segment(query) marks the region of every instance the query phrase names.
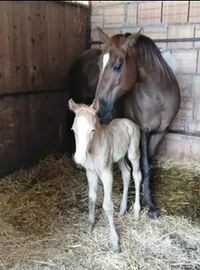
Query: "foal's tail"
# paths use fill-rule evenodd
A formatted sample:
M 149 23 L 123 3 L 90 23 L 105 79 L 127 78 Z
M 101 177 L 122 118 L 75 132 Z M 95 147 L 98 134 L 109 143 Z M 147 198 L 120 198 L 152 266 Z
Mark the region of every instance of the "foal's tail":
M 125 165 L 130 172 L 131 170 L 131 176 L 132 174 L 133 168 L 131 163 L 129 159 L 128 158 L 128 153 L 127 152 L 124 158 L 125 164 Z

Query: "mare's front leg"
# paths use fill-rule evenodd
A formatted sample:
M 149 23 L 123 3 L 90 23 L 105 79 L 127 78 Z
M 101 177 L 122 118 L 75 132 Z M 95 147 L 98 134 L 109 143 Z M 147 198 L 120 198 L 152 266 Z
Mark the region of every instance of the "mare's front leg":
M 98 177 L 97 173 L 92 171 L 87 170 L 86 173 L 88 181 L 89 187 L 89 209 L 88 226 L 88 232 L 91 233 L 95 222 L 95 208 L 97 196 Z
M 104 170 L 100 175 L 101 180 L 103 184 L 104 190 L 104 195 L 103 208 L 108 218 L 110 227 L 111 241 L 112 245 L 116 250 L 120 252 L 121 251 L 119 243 L 119 238 L 115 228 L 114 219 L 114 209 L 113 202 L 111 197 L 112 197 L 113 178 L 113 176 L 111 168 Z
M 141 135 L 141 166 L 143 177 L 143 189 L 144 193 L 145 201 L 149 208 L 148 213 L 149 217 L 152 218 L 157 218 L 160 216 L 160 212 L 156 209 L 155 205 L 153 204 L 150 190 L 150 176 L 151 172 L 148 159 L 147 148 L 148 135 L 146 135 L 142 130 Z

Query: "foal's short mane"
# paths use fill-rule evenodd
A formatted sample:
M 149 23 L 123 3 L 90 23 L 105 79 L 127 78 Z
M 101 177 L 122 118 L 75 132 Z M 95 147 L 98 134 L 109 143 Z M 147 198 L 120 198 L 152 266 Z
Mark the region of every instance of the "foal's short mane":
M 136 44 L 134 45 L 139 51 L 141 56 L 144 61 L 144 65 L 148 66 L 151 70 L 154 69 L 156 73 L 156 78 L 158 81 L 163 80 L 166 76 L 171 82 L 175 77 L 175 76 L 172 70 L 162 56 L 161 52 L 153 41 L 153 40 L 146 36 L 141 34 L 138 38 Z M 122 34 L 117 34 L 111 37 L 105 45 L 102 51 L 104 55 L 112 46 L 121 47 L 122 43 L 122 40 L 131 35 L 130 33 L 125 33 L 124 35 Z
M 78 106 L 78 112 L 82 110 L 86 110 L 90 112 L 91 113 L 96 116 L 96 112 L 89 106 L 85 104 L 81 103 L 77 104 Z

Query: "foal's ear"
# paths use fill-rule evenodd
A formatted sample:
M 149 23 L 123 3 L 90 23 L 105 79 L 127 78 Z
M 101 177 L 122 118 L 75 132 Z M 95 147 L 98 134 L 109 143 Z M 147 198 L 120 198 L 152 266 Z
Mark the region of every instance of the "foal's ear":
M 108 41 L 109 37 L 101 28 L 97 27 L 96 27 L 98 31 L 100 39 L 105 43 Z
M 97 100 L 93 100 L 93 102 L 90 107 L 96 112 L 98 111 L 99 107 L 99 102 Z
M 139 31 L 127 37 L 123 46 L 123 49 L 126 50 L 130 47 L 134 45 L 137 41 L 137 40 L 141 34 L 141 33 L 143 30 L 143 29 L 142 27 Z
M 68 102 L 69 109 L 75 112 L 76 112 L 78 106 L 77 105 L 73 100 L 72 97 Z

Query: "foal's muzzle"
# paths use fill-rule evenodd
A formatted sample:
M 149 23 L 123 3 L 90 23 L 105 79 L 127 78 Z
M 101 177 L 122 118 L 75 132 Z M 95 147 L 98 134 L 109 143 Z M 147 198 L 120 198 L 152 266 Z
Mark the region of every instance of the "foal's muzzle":
M 86 161 L 86 156 L 84 155 L 78 156 L 80 155 L 75 154 L 74 157 L 74 159 L 76 163 L 81 165 L 82 164 Z
M 85 173 L 85 169 L 82 165 L 78 164 L 77 163 L 74 158 L 74 155 L 72 155 L 72 159 L 75 165 L 75 168 L 81 171 L 84 171 Z

